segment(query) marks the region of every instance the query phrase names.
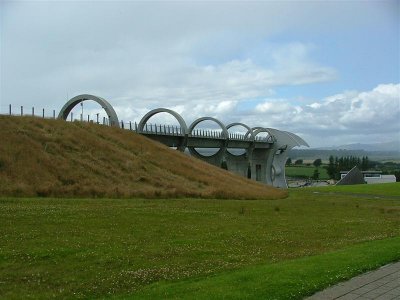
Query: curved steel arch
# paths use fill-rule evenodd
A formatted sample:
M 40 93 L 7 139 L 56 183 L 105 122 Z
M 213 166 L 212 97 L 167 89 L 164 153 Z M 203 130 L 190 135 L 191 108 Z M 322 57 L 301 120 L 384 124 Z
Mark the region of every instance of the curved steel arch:
M 233 123 L 232 123 L 226 126 L 227 130 L 235 126 L 241 126 L 247 129 L 248 130 L 246 134 L 246 137 L 249 133 L 251 136 L 251 140 L 254 141 L 255 137 L 254 133 L 253 132 L 252 128 L 251 128 L 247 125 L 243 123 L 237 122 Z
M 308 143 L 303 140 L 305 139 L 303 139 L 297 135 L 293 133 L 285 131 L 288 135 L 289 135 L 294 139 L 296 140 L 299 146 L 303 146 L 310 147 Z
M 67 120 L 67 118 L 72 109 L 78 104 L 84 101 L 85 100 L 91 100 L 96 102 L 102 106 L 102 107 L 106 112 L 110 120 L 111 126 L 113 126 L 120 127 L 118 118 L 116 113 L 110 103 L 103 98 L 96 96 L 88 94 L 84 94 L 73 97 L 69 100 L 62 108 L 57 118 Z
M 303 139 L 296 135 L 292 133 L 275 129 L 270 128 L 270 130 L 273 134 L 276 139 L 275 144 L 276 151 L 275 151 L 273 160 L 271 168 L 271 175 L 272 181 L 274 186 L 278 187 L 287 188 L 287 184 L 285 174 L 285 166 L 287 158 L 287 152 L 294 147 L 299 146 L 309 146 Z
M 203 117 L 196 119 L 189 127 L 189 132 L 187 133 L 191 134 L 194 128 L 200 123 L 204 121 L 212 121 L 216 123 L 221 127 L 222 131 L 222 136 L 226 139 L 228 139 L 228 132 L 226 127 L 222 122 L 215 118 L 211 117 Z
M 186 123 L 180 114 L 172 110 L 164 108 L 158 108 L 152 110 L 145 115 L 140 121 L 138 125 L 138 132 L 142 134 L 145 125 L 150 118 L 155 115 L 159 113 L 167 113 L 173 116 L 179 123 L 183 132 L 184 137 L 188 133 L 188 129 Z
M 247 131 L 245 135 L 245 139 L 250 133 L 250 141 L 253 142 L 254 142 L 255 138 L 255 136 L 251 128 L 247 125 L 243 123 L 237 122 L 233 123 L 232 123 L 226 126 L 227 130 L 235 126 L 241 126 L 247 129 Z M 250 145 L 243 154 L 239 154 L 239 155 L 231 153 L 227 148 L 227 154 L 228 154 L 234 157 L 246 157 L 247 154 L 248 158 L 252 157 L 251 156 L 252 146 Z M 229 135 L 229 132 L 228 133 Z
M 253 126 L 252 131 L 254 135 L 255 136 L 256 136 L 260 133 L 265 132 L 269 134 L 272 140 L 272 142 L 276 142 L 276 138 L 272 132 L 274 130 L 270 128 L 258 127 L 254 127 Z
M 206 156 L 202 155 L 197 151 L 196 151 L 194 147 L 188 147 L 189 152 L 193 155 L 202 158 L 210 158 L 224 153 L 225 152 L 227 143 L 229 138 L 228 135 L 228 131 L 226 127 L 222 122 L 215 118 L 211 117 L 201 117 L 192 122 L 192 123 L 189 127 L 188 131 L 188 135 L 191 135 L 192 132 L 195 127 L 200 123 L 204 121 L 212 121 L 216 123 L 221 127 L 222 131 L 222 137 L 225 139 L 224 146 L 219 149 L 216 153 L 210 156 Z

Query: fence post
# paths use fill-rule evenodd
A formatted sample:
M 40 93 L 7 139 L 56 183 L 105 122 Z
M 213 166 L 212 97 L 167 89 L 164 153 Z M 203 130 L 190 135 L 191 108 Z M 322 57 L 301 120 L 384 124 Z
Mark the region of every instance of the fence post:
M 23 106 L 21 106 L 21 116 L 23 116 Z
M 34 107 L 32 107 L 32 116 L 34 116 Z
M 45 116 L 45 109 L 43 107 L 42 115 L 44 119 Z
M 129 126 L 131 132 L 132 130 L 132 126 L 131 121 L 129 121 Z
M 55 110 L 53 110 L 53 119 L 55 119 Z
M 71 123 L 73 120 L 73 112 L 71 112 Z
M 135 131 L 138 132 L 137 123 L 135 121 Z
M 12 113 L 12 108 L 10 103 L 9 105 L 9 113 L 10 117 Z
M 89 124 L 89 121 L 90 117 L 88 113 L 88 115 L 87 121 Z
M 105 117 L 103 117 L 103 125 L 105 125 Z

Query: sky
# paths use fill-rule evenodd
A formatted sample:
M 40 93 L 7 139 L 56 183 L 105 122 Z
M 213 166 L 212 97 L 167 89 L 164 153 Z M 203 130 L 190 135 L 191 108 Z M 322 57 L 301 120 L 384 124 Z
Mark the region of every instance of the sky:
M 160 107 L 176 110 L 189 124 L 197 118 L 207 116 L 215 117 L 227 125 L 233 122 L 242 122 L 252 127 L 261 126 L 293 132 L 305 139 L 313 148 L 357 143 L 397 142 L 400 150 L 400 1 L 192 1 L 56 1 L 0 1 L 0 113 L 7 113 L 10 103 L 17 114 L 20 105 L 30 112 L 33 105 L 38 111 L 44 108 L 49 112 L 54 109 L 58 112 L 68 99 L 80 94 L 91 94 L 105 98 L 115 109 L 120 120 L 138 122 L 148 111 Z M 85 114 L 93 115 L 102 110 L 94 103 L 84 103 Z M 163 114 L 150 119 L 154 122 L 175 123 L 171 116 Z

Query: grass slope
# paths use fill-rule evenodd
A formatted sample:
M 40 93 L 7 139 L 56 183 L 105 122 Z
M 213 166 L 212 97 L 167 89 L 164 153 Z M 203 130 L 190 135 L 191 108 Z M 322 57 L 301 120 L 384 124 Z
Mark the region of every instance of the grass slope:
M 164 198 L 169 197 L 229 198 L 234 199 L 269 199 L 286 197 L 286 192 L 241 177 L 176 151 L 129 131 L 92 124 L 78 122 L 70 123 L 59 120 L 47 120 L 29 117 L 14 117 L 0 116 L 0 196 L 45 196 L 68 197 L 111 197 L 115 198 L 134 197 Z
M 226 295 L 238 298 L 275 298 L 279 299 L 292 298 L 297 299 L 318 289 L 359 272 L 399 258 L 400 216 L 400 201 L 393 199 L 376 199 L 366 196 L 351 197 L 344 195 L 316 194 L 310 189 L 291 190 L 288 198 L 271 201 L 256 200 L 152 199 L 60 199 L 40 198 L 34 199 L 0 198 L 0 298 L 12 299 L 31 298 L 96 298 L 109 296 L 124 297 L 145 297 L 157 299 L 160 294 L 181 298 L 207 298 L 215 293 L 215 297 Z

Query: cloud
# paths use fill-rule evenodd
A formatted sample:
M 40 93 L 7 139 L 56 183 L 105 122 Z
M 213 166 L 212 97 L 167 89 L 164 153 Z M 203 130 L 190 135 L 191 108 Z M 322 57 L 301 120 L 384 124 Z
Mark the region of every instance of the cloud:
M 312 46 L 300 43 L 282 43 L 271 48 L 265 57 L 271 57 L 270 62 L 265 63 L 250 53 L 250 49 L 263 47 L 265 38 L 280 31 L 294 23 L 310 19 L 305 11 L 298 12 L 292 9 L 292 4 L 232 3 L 189 3 L 101 2 L 56 1 L 52 2 L 8 2 L 2 5 L 1 42 L 2 46 L 2 82 L 1 99 L 13 98 L 22 104 L 38 99 L 53 106 L 61 104 L 57 97 L 63 99 L 67 94 L 96 93 L 113 101 L 126 97 L 130 98 L 133 105 L 146 100 L 148 106 L 169 100 L 172 106 L 189 101 L 228 101 L 269 96 L 272 87 L 328 81 L 335 77 L 335 71 L 330 66 L 321 66 L 309 58 Z M 284 13 L 289 19 L 283 23 L 280 16 Z
M 277 89 L 335 81 L 341 75 L 328 59 L 323 63 L 316 58 L 322 51 L 317 44 L 306 38 L 310 32 L 323 36 L 331 30 L 348 32 L 349 28 L 371 26 L 389 17 L 396 21 L 395 10 L 379 10 L 371 3 L 358 4 L 354 2 L 330 3 L 309 2 L 305 3 L 287 2 L 199 2 L 75 1 L 14 1 L 0 3 L 1 67 L 0 112 L 6 111 L 9 104 L 42 107 L 53 109 L 61 108 L 67 98 L 78 94 L 89 93 L 103 97 L 111 102 L 122 120 L 138 121 L 149 110 L 160 107 L 173 108 L 183 115 L 188 123 L 201 116 L 215 116 L 226 123 L 242 121 L 252 126 L 274 127 L 303 134 L 317 145 L 321 140 L 347 138 L 365 134 L 370 138 L 389 137 L 398 129 L 398 103 L 394 95 L 398 94 L 398 85 L 381 85 L 370 91 L 362 92 L 346 91 L 313 103 L 298 102 L 277 93 Z M 286 33 L 295 31 L 303 39 L 296 39 Z M 363 14 L 353 15 L 361 6 Z M 96 110 L 87 108 L 86 113 Z
M 372 90 L 363 92 L 349 91 L 327 97 L 318 102 L 300 106 L 293 104 L 286 100 L 267 99 L 256 106 L 253 112 L 255 117 L 246 117 L 241 120 L 245 122 L 256 122 L 266 127 L 273 127 L 298 133 L 310 141 L 312 146 L 341 144 L 358 142 L 367 143 L 400 140 L 400 84 L 381 84 Z

